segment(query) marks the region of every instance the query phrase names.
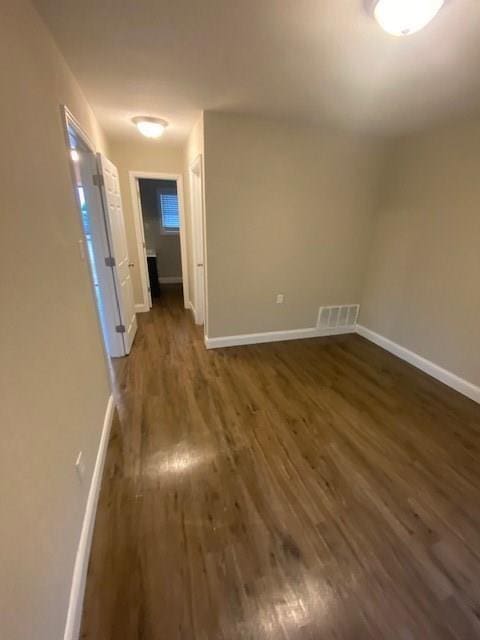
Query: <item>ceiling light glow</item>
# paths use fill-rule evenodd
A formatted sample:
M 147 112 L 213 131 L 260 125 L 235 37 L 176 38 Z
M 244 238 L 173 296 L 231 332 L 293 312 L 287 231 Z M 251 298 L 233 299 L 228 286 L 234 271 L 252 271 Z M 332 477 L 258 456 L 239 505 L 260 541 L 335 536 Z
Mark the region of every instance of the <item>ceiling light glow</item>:
M 135 125 L 141 134 L 149 138 L 159 138 L 164 132 L 168 125 L 166 121 L 161 119 L 144 116 L 139 116 L 132 119 L 132 121 Z
M 77 150 L 76 149 L 72 149 L 70 152 L 71 158 L 73 161 L 74 162 L 79 162 L 80 156 Z
M 404 36 L 412 34 L 424 28 L 427 24 L 433 20 L 444 4 L 445 0 L 376 0 L 373 3 L 373 13 L 375 18 L 382 28 L 388 33 L 395 36 Z

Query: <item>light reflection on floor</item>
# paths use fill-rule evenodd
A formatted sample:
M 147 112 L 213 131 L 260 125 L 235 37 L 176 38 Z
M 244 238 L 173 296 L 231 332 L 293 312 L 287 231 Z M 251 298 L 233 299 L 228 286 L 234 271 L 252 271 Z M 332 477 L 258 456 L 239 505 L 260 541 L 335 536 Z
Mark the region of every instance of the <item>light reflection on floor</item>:
M 187 474 L 208 463 L 213 459 L 214 455 L 213 451 L 207 447 L 201 448 L 193 446 L 186 441 L 182 441 L 170 449 L 159 451 L 149 457 L 144 470 L 144 474 L 151 479 L 171 475 L 179 476 Z
M 270 601 L 259 610 L 254 626 L 263 630 L 268 636 L 274 638 L 279 632 L 284 638 L 284 633 L 291 633 L 311 624 L 321 625 L 321 619 L 327 616 L 332 593 L 330 589 L 322 581 L 309 579 L 308 583 L 303 583 L 295 589 L 289 589 L 270 597 Z

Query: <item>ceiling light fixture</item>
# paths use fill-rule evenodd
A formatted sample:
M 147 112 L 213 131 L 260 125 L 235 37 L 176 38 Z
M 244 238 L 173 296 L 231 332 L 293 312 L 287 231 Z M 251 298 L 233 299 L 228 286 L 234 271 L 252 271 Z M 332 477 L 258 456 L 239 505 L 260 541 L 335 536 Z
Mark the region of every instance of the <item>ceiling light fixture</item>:
M 368 0 L 369 9 L 381 27 L 388 33 L 395 36 L 404 36 L 412 34 L 424 28 L 427 24 L 433 20 L 444 4 L 446 0 Z
M 161 119 L 145 116 L 133 117 L 132 121 L 140 132 L 143 135 L 149 138 L 159 138 L 164 132 L 168 125 L 166 121 Z
M 80 157 L 79 152 L 75 149 L 71 149 L 70 153 L 71 157 L 72 160 L 77 163 L 78 161 L 79 163 Z

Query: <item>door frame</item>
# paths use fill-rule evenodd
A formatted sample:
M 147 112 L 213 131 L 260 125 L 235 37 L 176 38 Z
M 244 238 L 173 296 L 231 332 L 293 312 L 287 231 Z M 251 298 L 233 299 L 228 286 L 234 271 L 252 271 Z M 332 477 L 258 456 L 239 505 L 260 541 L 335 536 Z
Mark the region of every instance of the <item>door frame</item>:
M 207 265 L 206 242 L 205 202 L 204 187 L 204 174 L 203 157 L 200 152 L 189 165 L 189 181 L 192 234 L 193 238 L 192 246 L 194 276 L 195 306 L 191 305 L 196 324 L 204 325 L 204 334 L 208 336 L 208 316 L 207 293 Z M 201 231 L 201 239 L 203 251 L 203 291 L 201 291 L 203 298 L 203 317 L 199 316 L 197 310 L 199 295 L 199 286 L 197 278 L 197 261 L 198 263 L 197 249 L 199 242 L 198 235 Z M 195 197 L 194 180 L 198 180 L 199 192 Z M 195 209 L 200 206 L 200 211 Z
M 79 122 L 66 105 L 61 105 L 60 108 L 64 132 L 66 147 L 66 156 L 71 177 L 76 207 L 78 214 L 78 219 L 82 235 L 79 241 L 79 249 L 82 260 L 86 262 L 90 281 L 92 295 L 106 363 L 110 372 L 111 370 L 111 357 L 118 357 L 124 355 L 121 351 L 120 341 L 113 347 L 118 353 L 113 354 L 109 353 L 109 347 L 107 343 L 107 339 L 103 331 L 99 308 L 97 304 L 93 270 L 87 255 L 87 248 L 81 213 L 81 205 L 77 188 L 77 181 L 70 153 L 69 127 L 73 128 L 82 141 L 93 155 L 97 172 L 98 174 L 98 168 L 97 151 L 91 139 L 84 130 Z M 104 295 L 104 302 L 109 316 L 116 311 L 118 311 L 117 293 L 115 289 L 114 277 L 112 272 L 112 282 L 113 290 Z M 105 213 L 103 205 L 103 195 L 99 186 L 94 186 L 98 191 L 100 205 L 102 209 L 102 215 L 104 219 Z M 106 242 L 109 247 L 110 241 L 107 233 L 106 238 Z M 110 299 L 112 292 L 115 300 Z M 121 340 L 121 334 L 117 335 Z M 106 233 L 106 229 L 102 230 Z M 123 346 L 123 338 L 121 342 Z
M 150 172 L 130 170 L 129 175 L 132 208 L 134 216 L 134 224 L 139 265 L 139 270 L 143 295 L 143 303 L 134 305 L 136 312 L 148 312 L 151 307 L 148 286 L 148 273 L 146 255 L 146 249 L 144 243 L 144 225 L 140 199 L 137 187 L 139 179 L 168 180 L 176 182 L 179 207 L 179 218 L 180 226 L 179 231 L 181 254 L 184 307 L 189 308 L 189 290 L 187 252 L 187 243 L 184 208 L 183 187 L 183 175 L 176 173 Z

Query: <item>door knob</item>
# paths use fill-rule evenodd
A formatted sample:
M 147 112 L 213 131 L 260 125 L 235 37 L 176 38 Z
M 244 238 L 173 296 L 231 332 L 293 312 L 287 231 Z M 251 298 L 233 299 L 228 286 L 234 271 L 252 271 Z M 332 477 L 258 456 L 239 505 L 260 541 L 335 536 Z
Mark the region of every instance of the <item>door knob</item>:
M 197 263 L 197 265 L 195 266 L 199 267 L 203 267 L 204 266 L 203 263 Z
M 135 265 L 134 263 L 129 263 L 128 266 L 129 268 L 133 268 Z

